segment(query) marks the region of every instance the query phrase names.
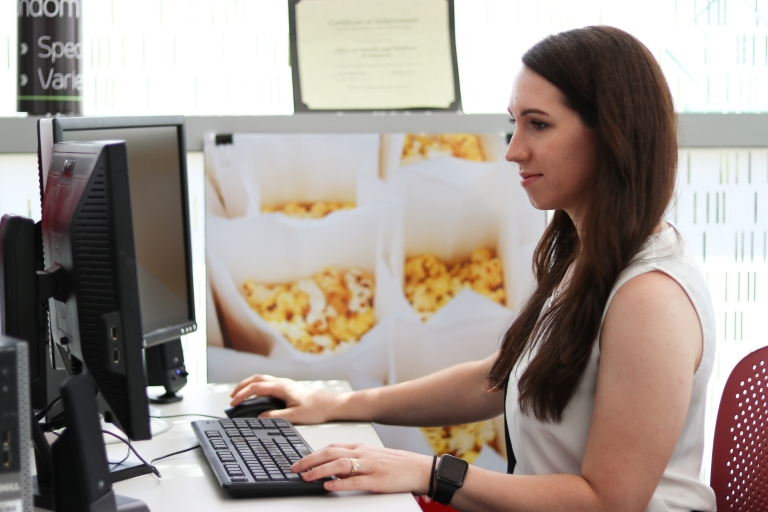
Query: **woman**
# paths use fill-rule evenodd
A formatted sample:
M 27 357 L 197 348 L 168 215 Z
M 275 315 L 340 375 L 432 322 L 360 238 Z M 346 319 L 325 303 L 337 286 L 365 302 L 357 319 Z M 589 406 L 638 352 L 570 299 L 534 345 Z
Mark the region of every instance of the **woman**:
M 359 445 L 333 445 L 304 458 L 292 468 L 309 480 L 335 475 L 341 478 L 325 483 L 328 490 L 364 489 L 379 492 L 437 493 L 458 510 L 573 511 L 668 511 L 715 510 L 714 492 L 700 480 L 705 393 L 714 358 L 714 323 L 710 297 L 700 272 L 676 231 L 661 219 L 673 195 L 677 162 L 676 119 L 669 90 L 657 62 L 643 45 L 627 33 L 608 27 L 588 27 L 551 36 L 535 45 L 523 57 L 524 68 L 516 80 L 508 109 L 516 128 L 505 157 L 519 165 L 521 183 L 534 207 L 556 211 L 535 252 L 534 265 L 537 288 L 505 335 L 499 352 L 487 360 L 462 364 L 423 378 L 388 387 L 338 395 L 312 391 L 290 380 L 256 375 L 239 384 L 233 393 L 233 405 L 254 394 L 272 395 L 285 400 L 289 408 L 264 414 L 300 423 L 318 423 L 336 419 L 362 420 L 401 425 L 443 425 L 480 421 L 505 413 L 512 456 L 509 475 L 469 466 L 458 489 L 462 474 L 435 477 L 432 457 Z

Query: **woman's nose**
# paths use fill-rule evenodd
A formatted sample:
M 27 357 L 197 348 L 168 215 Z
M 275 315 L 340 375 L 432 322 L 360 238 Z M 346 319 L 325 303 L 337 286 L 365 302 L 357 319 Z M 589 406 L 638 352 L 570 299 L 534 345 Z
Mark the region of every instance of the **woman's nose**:
M 510 162 L 520 163 L 526 159 L 529 152 L 523 143 L 521 133 L 520 135 L 517 129 L 511 138 L 505 154 L 505 159 Z

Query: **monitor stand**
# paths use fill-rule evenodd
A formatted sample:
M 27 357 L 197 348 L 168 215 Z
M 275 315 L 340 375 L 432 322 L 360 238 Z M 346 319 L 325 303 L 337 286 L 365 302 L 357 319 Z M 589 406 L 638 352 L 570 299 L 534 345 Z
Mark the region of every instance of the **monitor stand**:
M 103 443 L 83 442 L 99 429 L 96 400 L 93 394 L 93 382 L 83 375 L 71 377 L 62 387 L 66 416 L 67 430 L 59 436 L 52 447 L 32 412 L 32 433 L 37 473 L 33 478 L 33 490 L 34 506 L 48 510 L 55 510 L 58 501 L 65 503 L 83 503 L 88 501 L 88 493 L 83 489 L 94 487 L 92 479 L 109 472 Z M 116 495 L 111 488 L 113 482 L 147 473 L 136 473 L 136 469 L 130 468 L 117 473 L 125 477 L 116 481 L 113 473 L 108 484 L 109 490 L 100 497 L 88 503 L 83 510 L 87 512 L 150 512 L 148 507 L 141 501 Z M 102 476 L 96 487 L 101 489 L 105 480 Z M 65 385 L 68 389 L 66 398 L 63 393 Z M 143 465 L 141 470 L 151 471 Z M 71 464 L 76 459 L 80 464 Z
M 180 395 L 176 395 L 174 391 L 166 389 L 165 393 L 156 397 L 150 397 L 149 400 L 151 403 L 160 404 L 166 404 L 175 403 L 180 401 L 184 398 Z

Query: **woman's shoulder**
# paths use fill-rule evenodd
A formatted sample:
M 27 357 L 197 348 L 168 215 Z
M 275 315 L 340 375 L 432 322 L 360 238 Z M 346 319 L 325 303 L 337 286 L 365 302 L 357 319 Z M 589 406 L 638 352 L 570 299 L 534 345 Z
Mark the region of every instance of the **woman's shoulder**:
M 642 334 L 644 349 L 661 354 L 666 354 L 670 350 L 685 350 L 693 359 L 692 371 L 697 368 L 701 359 L 703 348 L 703 332 L 697 310 L 681 283 L 663 271 L 652 270 L 635 276 L 618 289 L 606 312 L 600 343 L 602 351 L 606 348 L 606 343 L 618 343 L 622 345 L 621 340 Z M 667 343 L 672 340 L 677 341 L 671 346 Z

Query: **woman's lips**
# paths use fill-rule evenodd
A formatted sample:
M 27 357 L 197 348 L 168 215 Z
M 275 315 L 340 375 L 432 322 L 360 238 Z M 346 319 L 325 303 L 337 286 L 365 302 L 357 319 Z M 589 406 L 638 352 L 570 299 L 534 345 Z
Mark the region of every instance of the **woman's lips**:
M 543 175 L 540 174 L 528 174 L 524 175 L 521 175 L 522 180 L 521 181 L 521 186 L 525 187 L 529 185 L 538 179 Z

